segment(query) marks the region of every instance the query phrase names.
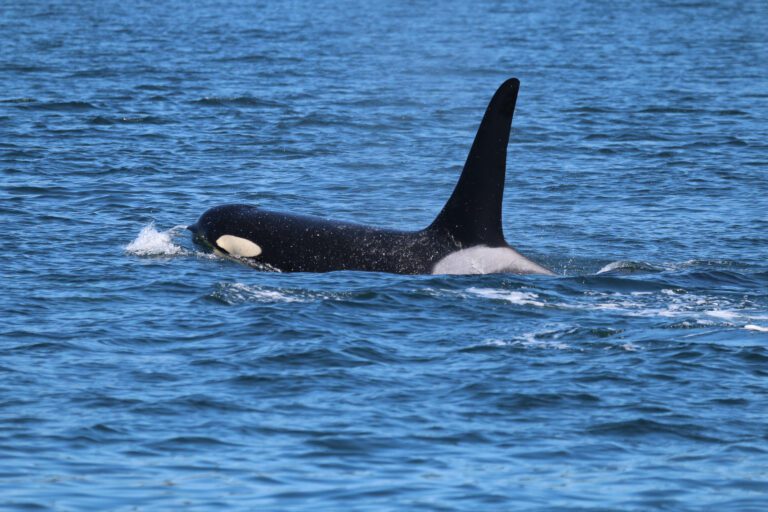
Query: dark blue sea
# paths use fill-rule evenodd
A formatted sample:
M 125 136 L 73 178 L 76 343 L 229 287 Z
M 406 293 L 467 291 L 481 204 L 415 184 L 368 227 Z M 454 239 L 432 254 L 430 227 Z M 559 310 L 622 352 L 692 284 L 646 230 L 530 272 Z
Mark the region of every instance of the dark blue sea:
M 386 1 L 24 1 L 0 0 L 0 276 L 0 509 L 73 511 L 134 510 L 404 511 L 768 511 L 768 4 L 764 1 Z M 498 85 L 513 75 L 522 81 L 509 149 L 503 217 L 506 239 L 522 253 L 556 271 L 560 276 L 408 276 L 358 272 L 266 273 L 207 253 L 184 231 L 210 206 L 231 202 L 405 230 L 427 226 L 452 192 L 488 100 Z

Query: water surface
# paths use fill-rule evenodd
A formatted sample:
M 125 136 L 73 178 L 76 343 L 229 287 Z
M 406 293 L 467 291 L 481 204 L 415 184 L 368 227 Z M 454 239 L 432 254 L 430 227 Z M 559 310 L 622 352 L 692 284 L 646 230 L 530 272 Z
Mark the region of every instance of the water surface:
M 0 13 L 0 214 L 4 252 L 0 366 L 0 506 L 12 510 L 677 510 L 765 510 L 768 505 L 768 251 L 768 74 L 765 2 L 649 2 L 620 6 L 610 2 L 444 2 L 298 2 L 6 2 Z M 508 241 L 562 276 L 404 276 L 347 272 L 320 274 L 263 273 L 201 252 L 184 231 L 208 206 L 242 201 L 270 208 L 408 230 L 428 224 L 450 195 L 489 97 L 511 75 L 522 81 L 509 152 L 503 220 Z

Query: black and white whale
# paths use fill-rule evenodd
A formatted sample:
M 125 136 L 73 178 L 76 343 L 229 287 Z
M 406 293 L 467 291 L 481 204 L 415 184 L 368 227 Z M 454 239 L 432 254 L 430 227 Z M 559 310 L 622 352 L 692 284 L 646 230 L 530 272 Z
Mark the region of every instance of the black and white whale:
M 513 77 L 502 84 L 491 99 L 478 130 L 459 180 L 450 198 L 434 221 L 426 228 L 415 231 L 397 231 L 315 217 L 268 211 L 251 205 L 233 204 L 217 206 L 206 211 L 190 229 L 196 242 L 212 247 L 216 253 L 231 257 L 260 268 L 291 272 L 322 272 L 342 270 L 374 271 L 404 274 L 484 274 L 488 273 L 553 274 L 550 270 L 526 258 L 506 243 L 502 228 L 502 202 L 505 179 L 507 146 L 520 83 Z

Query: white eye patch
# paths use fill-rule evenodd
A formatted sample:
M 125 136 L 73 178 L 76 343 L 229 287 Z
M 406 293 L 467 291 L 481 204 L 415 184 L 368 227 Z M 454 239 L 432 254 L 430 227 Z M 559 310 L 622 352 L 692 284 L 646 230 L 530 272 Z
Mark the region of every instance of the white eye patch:
M 249 240 L 231 235 L 223 235 L 216 240 L 216 245 L 225 250 L 229 255 L 237 257 L 255 257 L 261 254 L 262 250 L 260 246 Z

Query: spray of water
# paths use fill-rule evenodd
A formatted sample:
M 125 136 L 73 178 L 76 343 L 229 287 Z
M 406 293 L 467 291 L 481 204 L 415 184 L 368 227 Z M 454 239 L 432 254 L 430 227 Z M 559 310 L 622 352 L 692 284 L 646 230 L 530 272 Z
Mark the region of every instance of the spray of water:
M 166 256 L 184 254 L 188 252 L 182 247 L 173 243 L 173 239 L 182 230 L 187 226 L 177 226 L 165 231 L 158 231 L 155 227 L 154 222 L 143 227 L 135 239 L 125 247 L 126 252 L 140 256 Z

